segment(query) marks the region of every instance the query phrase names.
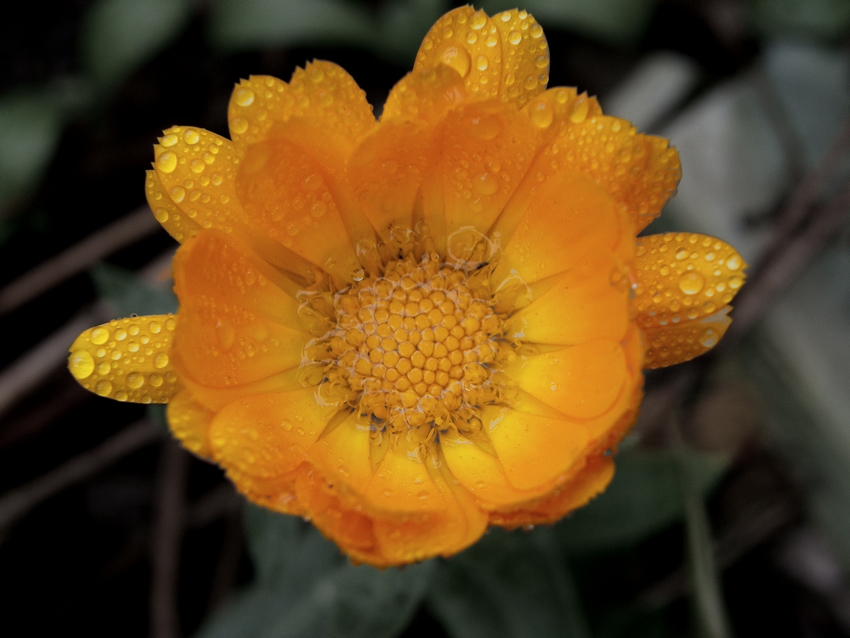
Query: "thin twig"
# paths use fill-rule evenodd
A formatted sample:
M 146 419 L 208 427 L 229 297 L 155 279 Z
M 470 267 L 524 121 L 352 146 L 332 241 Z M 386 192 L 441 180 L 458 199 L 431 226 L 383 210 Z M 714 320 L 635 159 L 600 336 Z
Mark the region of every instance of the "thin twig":
M 90 235 L 82 241 L 23 275 L 0 290 L 0 315 L 6 314 L 39 296 L 51 288 L 75 275 L 84 271 L 107 256 L 151 234 L 160 228 L 148 206 L 143 206 L 130 214 L 97 232 Z
M 190 457 L 174 440 L 163 441 L 153 527 L 152 548 L 152 570 L 150 600 L 150 637 L 155 638 L 178 638 L 180 634 L 179 614 L 177 604 L 180 550 L 185 522 L 185 489 Z
M 30 483 L 11 491 L 0 497 L 0 529 L 7 527 L 40 503 L 54 495 L 94 475 L 121 458 L 161 438 L 162 430 L 147 420 L 142 420 L 128 427 L 91 450 L 77 456 Z

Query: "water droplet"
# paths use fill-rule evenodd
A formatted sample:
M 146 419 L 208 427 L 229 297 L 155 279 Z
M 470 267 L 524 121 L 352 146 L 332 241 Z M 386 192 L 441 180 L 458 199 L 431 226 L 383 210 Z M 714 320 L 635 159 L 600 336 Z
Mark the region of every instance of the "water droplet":
M 288 420 L 283 420 L 281 423 L 281 427 L 286 431 L 291 431 L 293 426 L 292 427 L 292 423 Z
M 159 334 L 160 332 L 162 327 L 160 323 L 156 321 L 151 321 L 149 325 L 149 331 L 153 334 Z
M 169 358 L 167 354 L 162 351 L 155 356 L 154 361 L 154 368 L 161 369 L 167 366 L 169 362 Z
M 153 214 L 156 220 L 161 223 L 168 221 L 169 217 L 167 210 L 162 208 L 157 208 L 153 210 Z
M 175 153 L 169 151 L 161 154 L 156 161 L 157 168 L 166 174 L 171 173 L 177 168 L 177 157 Z
M 492 195 L 498 191 L 499 187 L 499 181 L 497 177 L 490 173 L 482 173 L 473 183 L 473 189 L 478 193 L 484 195 Z
M 315 218 L 320 218 L 326 213 L 327 209 L 327 205 L 322 201 L 317 201 L 312 204 L 310 211 L 311 215 Z
M 137 372 L 133 372 L 128 375 L 127 380 L 127 386 L 132 389 L 137 389 L 143 386 L 145 381 L 143 374 Z
M 190 164 L 190 167 L 193 172 L 197 174 L 202 173 L 206 165 L 202 161 L 197 159 L 193 159 Z
M 471 137 L 484 141 L 489 141 L 497 136 L 501 128 L 499 121 L 494 116 L 482 116 L 472 118 L 469 126 L 467 130 Z
M 101 376 L 105 376 L 111 372 L 111 365 L 107 362 L 101 362 L 97 367 L 97 371 Z
M 185 188 L 177 186 L 170 190 L 170 196 L 175 203 L 180 203 L 184 200 L 186 193 Z
M 700 292 L 703 288 L 705 283 L 705 279 L 700 273 L 691 271 L 683 274 L 679 277 L 678 286 L 682 292 L 688 295 L 694 295 Z
M 105 328 L 101 327 L 97 327 L 92 330 L 90 334 L 90 339 L 92 343 L 97 345 L 101 345 L 107 342 L 109 338 L 109 331 Z
M 499 40 L 497 36 L 493 34 L 491 34 L 486 38 L 485 42 L 488 47 L 492 48 L 497 46 L 499 42 Z
M 530 31 L 532 38 L 539 39 L 543 34 L 543 30 L 541 26 L 537 24 L 535 24 Z
M 715 329 L 711 328 L 705 328 L 699 335 L 698 339 L 700 344 L 705 347 L 708 348 L 714 347 L 717 343 L 719 339 L 718 333 Z
M 583 95 L 578 98 L 573 106 L 573 109 L 569 117 L 570 121 L 576 124 L 582 123 L 586 119 L 589 109 L 589 105 L 588 101 L 584 95 Z
M 689 256 L 689 252 L 687 248 L 682 246 L 676 249 L 675 254 L 675 258 L 680 261 L 685 259 Z
M 197 144 L 200 138 L 199 133 L 194 129 L 190 128 L 185 131 L 184 135 L 184 139 L 186 143 L 192 145 Z
M 149 380 L 150 385 L 154 387 L 160 387 L 163 383 L 164 380 L 162 376 L 154 373 L 150 375 Z
M 542 129 L 549 127 L 552 123 L 554 119 L 554 110 L 550 103 L 544 98 L 540 98 L 529 107 L 529 116 L 533 125 Z
M 534 59 L 535 65 L 538 69 L 545 69 L 549 64 L 549 59 L 548 55 L 540 55 Z
M 244 107 L 251 105 L 254 101 L 255 97 L 254 91 L 249 88 L 245 87 L 240 87 L 234 92 L 233 99 L 237 105 Z
M 232 120 L 230 127 L 232 132 L 238 135 L 245 133 L 249 127 L 249 123 L 245 118 L 237 117 Z
M 471 60 L 468 52 L 458 44 L 451 42 L 447 42 L 443 47 L 438 59 L 444 64 L 457 71 L 461 77 L 466 77 L 470 71 Z
M 477 11 L 473 16 L 470 21 L 470 25 L 472 29 L 479 30 L 484 27 L 487 21 L 487 18 L 483 11 Z
M 485 71 L 489 65 L 489 61 L 487 57 L 483 55 L 479 55 L 476 59 L 476 68 L 480 71 Z
M 93 357 L 86 351 L 80 350 L 72 353 L 69 358 L 69 367 L 72 374 L 76 379 L 81 380 L 89 377 L 94 371 L 95 366 Z
M 234 345 L 236 333 L 234 327 L 229 323 L 225 321 L 221 321 L 216 326 L 216 332 L 220 346 L 225 351 L 230 349 Z
M 95 392 L 99 395 L 105 397 L 109 395 L 112 391 L 112 383 L 108 381 L 102 380 L 96 384 L 95 388 Z
M 743 283 L 743 279 L 739 276 L 734 276 L 729 279 L 728 284 L 731 289 L 736 290 L 740 288 Z
M 166 148 L 176 145 L 179 140 L 177 136 L 173 134 L 169 134 L 164 137 L 161 141 L 161 145 Z
M 521 42 L 522 36 L 518 31 L 514 30 L 515 31 L 511 31 L 508 37 L 509 42 L 513 45 L 517 45 Z
M 741 259 L 737 255 L 733 255 L 733 256 L 726 260 L 726 267 L 730 270 L 734 271 L 740 269 L 742 264 Z

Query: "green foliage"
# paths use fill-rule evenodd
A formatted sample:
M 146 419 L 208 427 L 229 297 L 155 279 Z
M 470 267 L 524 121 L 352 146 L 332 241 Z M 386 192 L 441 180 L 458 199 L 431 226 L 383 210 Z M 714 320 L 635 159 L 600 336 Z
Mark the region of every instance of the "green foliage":
M 112 307 L 117 315 L 127 317 L 134 314 L 139 315 L 175 313 L 177 309 L 177 300 L 169 285 L 152 285 L 144 281 L 135 273 L 109 265 L 101 264 L 93 268 L 91 273 L 100 297 L 106 300 Z
M 82 40 L 82 55 L 84 64 L 100 90 L 107 91 L 112 89 L 159 51 L 182 30 L 192 13 L 194 3 L 190 0 L 98 0 L 87 13 Z
M 529 638 L 543 636 L 559 636 L 567 638 L 579 638 L 589 635 L 580 605 L 567 566 L 559 555 L 555 538 L 550 529 L 539 529 L 529 533 L 521 531 L 510 532 L 494 529 L 475 545 L 456 557 L 440 562 L 440 567 L 428 597 L 428 606 L 453 638 L 489 638 L 495 636 L 507 638 Z
M 406 65 L 411 61 L 422 38 L 436 19 L 449 8 L 446 0 L 393 0 L 382 4 L 374 14 L 364 4 L 341 0 L 312 0 L 308 3 L 297 0 L 214 0 L 210 19 L 210 36 L 214 45 L 226 49 L 238 49 L 277 46 L 284 47 L 312 44 L 359 46 Z
M 768 36 L 798 36 L 830 41 L 836 40 L 845 35 L 850 27 L 850 3 L 846 0 L 750 0 L 749 6 L 752 20 L 758 30 Z
M 632 449 L 623 451 L 616 459 L 616 474 L 608 489 L 588 505 L 554 527 L 554 531 L 564 551 L 570 554 L 609 550 L 633 545 L 683 517 L 684 511 L 677 458 L 668 452 L 657 452 Z M 726 459 L 703 454 L 691 453 L 688 460 L 698 493 L 705 494 L 716 484 L 726 466 Z
M 235 601 L 202 628 L 199 638 L 310 638 L 327 635 L 343 638 L 392 638 L 406 626 L 425 595 L 437 564 L 431 561 L 398 569 L 378 570 L 368 566 L 353 566 L 332 543 L 325 539 L 311 526 L 294 517 L 278 514 L 249 505 L 246 514 L 246 527 L 249 546 L 256 570 L 256 582 Z
M 560 27 L 580 32 L 605 43 L 617 45 L 624 45 L 635 42 L 642 35 L 650 20 L 657 0 L 530 0 L 520 3 L 509 0 L 483 0 L 475 3 L 491 15 L 501 11 L 518 7 L 528 11 L 546 28 Z

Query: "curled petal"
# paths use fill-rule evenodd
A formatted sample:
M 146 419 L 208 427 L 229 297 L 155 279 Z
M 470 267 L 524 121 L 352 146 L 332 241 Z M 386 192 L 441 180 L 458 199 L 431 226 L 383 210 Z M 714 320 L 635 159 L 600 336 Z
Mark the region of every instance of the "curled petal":
M 167 410 L 167 418 L 170 429 L 176 438 L 189 450 L 200 457 L 209 459 L 211 455 L 209 436 L 210 425 L 215 414 L 196 400 L 186 388 L 180 390 L 169 400 Z
M 644 367 L 650 369 L 668 366 L 690 360 L 706 352 L 715 346 L 725 333 L 732 321 L 728 316 L 731 307 L 726 306 L 713 315 L 692 321 L 659 327 L 648 328 L 643 330 L 648 347 Z
M 135 317 L 116 320 L 87 330 L 80 334 L 70 347 L 69 368 L 76 380 L 85 388 L 101 396 L 137 403 L 167 403 L 180 387 L 173 366 L 172 344 L 178 318 L 170 314 Z
M 505 366 L 504 373 L 517 382 L 520 388 L 538 400 L 554 408 L 566 416 L 584 419 L 600 416 L 609 410 L 621 394 L 630 377 L 622 344 L 611 340 L 600 340 L 556 350 L 547 350 L 538 354 L 519 355 Z

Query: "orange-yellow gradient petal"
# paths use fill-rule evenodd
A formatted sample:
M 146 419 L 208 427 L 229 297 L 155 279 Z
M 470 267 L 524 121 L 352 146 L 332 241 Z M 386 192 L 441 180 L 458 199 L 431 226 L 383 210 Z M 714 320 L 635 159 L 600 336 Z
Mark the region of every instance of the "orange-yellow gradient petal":
M 102 396 L 124 401 L 140 403 L 167 403 L 180 386 L 174 370 L 171 352 L 174 333 L 177 326 L 177 318 L 171 314 L 134 317 L 116 320 L 87 330 L 77 337 L 70 348 L 69 367 L 72 374 L 83 387 Z
M 731 321 L 727 316 L 730 309 L 728 305 L 744 283 L 746 263 L 730 245 L 712 237 L 691 233 L 666 233 L 659 235 L 650 235 L 638 239 L 635 266 L 636 285 L 633 306 L 636 311 L 636 323 L 644 332 L 649 346 L 645 367 L 650 368 L 662 367 L 689 360 L 707 351 L 719 341 Z

